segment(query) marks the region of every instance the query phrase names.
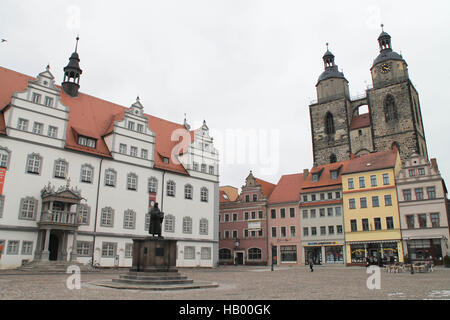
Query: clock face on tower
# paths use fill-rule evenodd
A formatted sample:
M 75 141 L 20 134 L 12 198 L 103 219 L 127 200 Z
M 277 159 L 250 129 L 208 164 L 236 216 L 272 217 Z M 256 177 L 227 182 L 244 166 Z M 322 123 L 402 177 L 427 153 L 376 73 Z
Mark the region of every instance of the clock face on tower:
M 391 65 L 387 63 L 383 63 L 379 68 L 381 73 L 386 74 L 390 72 L 391 70 Z

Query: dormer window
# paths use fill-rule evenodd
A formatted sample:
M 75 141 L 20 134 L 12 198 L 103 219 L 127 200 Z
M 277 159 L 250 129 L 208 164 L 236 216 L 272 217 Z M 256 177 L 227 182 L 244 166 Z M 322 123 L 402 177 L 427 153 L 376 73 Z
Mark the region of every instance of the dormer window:
M 330 172 L 330 178 L 334 180 L 335 179 L 337 179 L 338 175 L 338 171 L 336 170 L 334 170 Z
M 141 124 L 137 124 L 137 131 L 141 133 L 144 132 L 144 126 Z
M 319 173 L 316 173 L 312 174 L 312 182 L 316 182 L 319 181 Z
M 165 157 L 163 157 L 163 163 L 168 164 L 169 164 L 169 158 Z
M 96 139 L 89 138 L 84 136 L 79 136 L 78 139 L 78 144 L 84 146 L 91 148 L 96 148 Z
M 135 124 L 134 122 L 130 121 L 128 123 L 128 129 L 130 130 L 134 130 Z

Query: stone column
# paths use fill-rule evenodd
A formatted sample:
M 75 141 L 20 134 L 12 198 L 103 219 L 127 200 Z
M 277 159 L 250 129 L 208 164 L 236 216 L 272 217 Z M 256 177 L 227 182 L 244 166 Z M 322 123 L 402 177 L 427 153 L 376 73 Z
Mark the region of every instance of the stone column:
M 76 261 L 77 257 L 77 233 L 75 230 L 73 233 L 73 239 L 72 250 L 70 260 L 72 262 Z
M 67 251 L 68 237 L 68 233 L 66 232 L 64 232 L 62 237 L 61 254 L 61 260 L 66 261 L 67 261 Z
M 42 252 L 41 257 L 41 261 L 49 261 L 49 249 L 50 235 L 51 229 L 45 229 L 46 234 L 45 235 L 44 245 L 44 249 Z

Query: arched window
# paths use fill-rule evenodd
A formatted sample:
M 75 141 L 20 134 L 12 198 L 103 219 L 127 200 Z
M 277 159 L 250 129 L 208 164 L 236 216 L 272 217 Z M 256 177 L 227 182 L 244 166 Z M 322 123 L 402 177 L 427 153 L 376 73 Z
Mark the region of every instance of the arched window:
M 154 177 L 150 177 L 148 181 L 148 190 L 149 192 L 153 192 L 156 193 L 157 191 L 158 180 Z
M 203 202 L 208 202 L 208 189 L 206 187 L 202 187 L 201 190 L 201 199 L 199 199 Z
M 207 235 L 208 233 L 208 220 L 206 218 L 202 218 L 201 220 L 200 218 L 199 229 L 199 234 L 203 235 Z
M 164 231 L 167 232 L 174 232 L 175 230 L 175 216 L 168 214 L 164 219 Z
M 0 147 L 0 167 L 6 168 L 7 169 L 8 167 L 10 155 L 10 151 L 8 149 Z
M 124 212 L 124 219 L 123 224 L 124 222 L 123 228 L 126 229 L 135 229 L 136 214 L 135 211 L 129 209 Z
M 94 170 L 92 166 L 88 164 L 84 164 L 81 168 L 81 173 L 80 178 L 81 176 L 81 182 L 90 183 L 94 182 L 93 181 L 93 170 Z
M 105 172 L 105 186 L 108 186 L 115 187 L 116 183 L 116 178 L 117 174 L 115 170 L 113 169 L 106 169 Z
M 136 191 L 137 189 L 138 177 L 137 175 L 133 173 L 129 173 L 127 176 L 127 188 L 128 190 L 132 190 Z
M 384 103 L 384 108 L 385 118 L 386 122 L 387 122 L 399 119 L 398 118 L 396 105 L 395 100 L 395 98 L 391 95 L 390 94 L 386 96 Z
M 190 234 L 192 234 L 192 218 L 188 217 L 184 217 L 183 220 L 183 233 Z
M 325 128 L 326 134 L 334 134 L 335 132 L 334 122 L 333 115 L 329 112 L 328 111 L 325 117 Z
M 391 146 L 391 149 L 395 149 L 393 148 L 396 147 L 398 151 L 399 152 L 400 152 L 400 148 L 399 144 L 395 141 L 394 141 Z
M 336 163 L 337 162 L 337 158 L 335 154 L 331 154 L 330 157 L 330 163 Z
M 248 251 L 248 260 L 261 260 L 262 256 L 261 251 L 261 249 L 257 248 L 250 248 Z
M 226 248 L 224 248 L 219 250 L 219 259 L 222 260 L 230 260 L 232 259 L 231 250 Z
M 174 181 L 170 180 L 167 183 L 167 196 L 170 196 L 175 197 L 175 191 L 176 185 Z
M 189 199 L 192 200 L 193 196 L 192 197 L 193 192 L 193 188 L 192 185 L 188 184 L 186 184 L 184 188 L 184 191 L 185 199 Z
M 59 159 L 55 161 L 54 172 L 54 177 L 56 178 L 60 178 L 65 179 L 66 177 L 67 170 L 68 166 L 68 163 L 63 159 Z

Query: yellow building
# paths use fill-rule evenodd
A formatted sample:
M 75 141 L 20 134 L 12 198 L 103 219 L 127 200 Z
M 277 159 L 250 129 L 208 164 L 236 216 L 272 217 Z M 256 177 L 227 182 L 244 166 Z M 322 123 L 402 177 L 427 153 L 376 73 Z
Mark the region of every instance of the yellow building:
M 345 169 L 342 176 L 344 219 L 347 265 L 354 265 L 365 264 L 367 257 L 374 257 L 378 262 L 381 257 L 388 262 L 393 260 L 403 263 L 403 250 L 402 246 L 398 204 L 395 178 L 401 169 L 401 161 L 396 147 L 392 150 L 368 154 L 352 159 Z

